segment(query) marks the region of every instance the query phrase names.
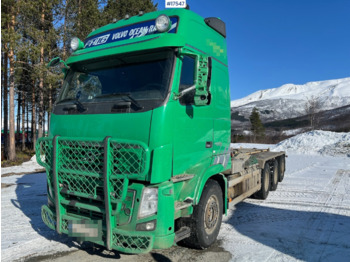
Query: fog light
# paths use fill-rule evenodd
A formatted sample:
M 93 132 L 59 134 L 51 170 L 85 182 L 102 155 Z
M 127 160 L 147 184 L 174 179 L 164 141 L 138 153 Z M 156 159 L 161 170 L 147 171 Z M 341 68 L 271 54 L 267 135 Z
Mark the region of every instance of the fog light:
M 171 26 L 171 22 L 168 16 L 164 15 L 161 15 L 157 17 L 156 22 L 156 27 L 159 33 L 160 32 L 165 32 L 169 30 Z
M 136 226 L 136 230 L 141 231 L 151 231 L 155 230 L 156 226 L 156 220 L 153 220 L 148 222 L 137 224 Z

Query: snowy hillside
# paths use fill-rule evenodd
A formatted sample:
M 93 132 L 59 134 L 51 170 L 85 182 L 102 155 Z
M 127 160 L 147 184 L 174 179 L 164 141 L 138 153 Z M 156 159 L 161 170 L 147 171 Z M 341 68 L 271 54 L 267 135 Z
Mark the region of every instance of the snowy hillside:
M 305 105 L 308 101 L 317 100 L 319 103 L 319 108 L 323 110 L 329 110 L 345 106 L 350 104 L 350 77 L 347 78 L 314 82 L 309 82 L 303 85 L 286 84 L 280 87 L 276 88 L 258 91 L 244 98 L 232 101 L 231 104 L 232 112 L 239 112 L 239 114 L 247 118 L 254 107 L 258 108 L 261 114 L 262 120 L 278 120 L 291 118 L 305 115 Z

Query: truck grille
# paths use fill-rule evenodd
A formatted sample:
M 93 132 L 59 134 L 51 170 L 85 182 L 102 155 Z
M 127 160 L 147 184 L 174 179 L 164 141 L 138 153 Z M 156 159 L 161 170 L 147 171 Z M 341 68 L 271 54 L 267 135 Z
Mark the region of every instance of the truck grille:
M 141 174 L 145 172 L 146 162 L 146 152 L 141 146 L 137 144 L 132 144 L 122 143 L 115 141 L 111 141 L 111 163 L 112 174 L 118 175 L 121 174 L 125 174 L 129 175 L 134 174 Z
M 76 171 L 93 174 L 100 174 L 103 172 L 104 150 L 102 141 L 93 141 L 75 140 L 59 138 L 58 141 L 58 168 L 64 170 Z M 111 173 L 117 175 L 127 175 L 142 176 L 148 171 L 147 154 L 147 150 L 146 146 L 135 142 L 122 142 L 114 139 L 110 139 L 110 149 L 109 151 L 111 163 L 110 162 Z M 53 154 L 52 139 L 45 138 L 41 138 L 36 145 L 36 154 L 38 163 L 47 168 L 51 168 L 53 161 Z
M 103 159 L 104 155 L 102 142 L 94 141 L 75 141 L 62 139 L 59 139 L 58 142 L 58 167 L 59 170 L 68 170 L 81 172 L 86 173 L 95 174 L 99 174 L 103 172 Z
M 88 176 L 80 174 L 76 174 L 63 172 L 58 172 L 58 180 L 61 188 L 64 189 L 64 192 L 71 193 L 77 193 L 82 196 L 84 196 L 88 198 L 101 198 L 101 194 L 97 194 L 100 193 L 98 189 L 99 187 L 103 187 L 103 181 L 101 177 L 96 177 Z
M 52 139 L 42 138 L 40 139 L 39 139 L 36 145 L 36 157 L 38 164 L 39 164 L 47 169 L 51 169 L 52 165 L 52 160 L 53 154 L 52 149 L 53 151 L 52 143 Z
M 46 168 L 49 186 L 55 194 L 55 205 L 60 207 L 57 211 L 59 216 L 66 214 L 82 216 L 92 219 L 101 218 L 105 221 L 106 211 L 106 200 L 110 201 L 110 206 L 112 210 L 108 210 L 110 216 L 115 213 L 118 205 L 126 197 L 129 179 L 142 178 L 148 173 L 150 156 L 147 146 L 142 143 L 135 141 L 124 141 L 111 138 L 107 138 L 103 141 L 62 137 L 56 137 L 55 139 L 47 138 L 40 138 L 36 145 L 36 155 L 38 163 Z M 60 223 L 56 223 L 61 230 L 66 230 L 65 220 L 59 217 Z M 46 221 L 52 218 L 45 215 Z M 106 183 L 104 177 L 107 177 L 109 181 Z M 107 194 L 109 199 L 104 199 Z

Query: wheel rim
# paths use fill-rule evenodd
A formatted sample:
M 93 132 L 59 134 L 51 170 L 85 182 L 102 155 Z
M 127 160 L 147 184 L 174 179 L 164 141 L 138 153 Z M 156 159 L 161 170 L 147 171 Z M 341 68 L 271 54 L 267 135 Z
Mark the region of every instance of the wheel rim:
M 218 224 L 219 212 L 219 203 L 218 198 L 214 195 L 212 195 L 208 200 L 207 204 L 205 208 L 204 217 L 204 227 L 207 234 L 212 234 L 216 228 L 217 224 Z

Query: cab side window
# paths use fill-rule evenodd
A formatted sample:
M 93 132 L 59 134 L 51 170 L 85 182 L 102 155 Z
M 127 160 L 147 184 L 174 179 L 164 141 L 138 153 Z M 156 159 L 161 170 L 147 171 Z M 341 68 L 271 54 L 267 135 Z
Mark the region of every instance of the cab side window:
M 180 82 L 179 91 L 180 92 L 194 85 L 195 69 L 195 58 L 188 56 L 184 56 L 183 60 L 182 61 L 182 66 Z M 180 98 L 180 104 L 185 105 L 190 105 L 194 104 L 194 100 L 195 90 L 191 90 Z

